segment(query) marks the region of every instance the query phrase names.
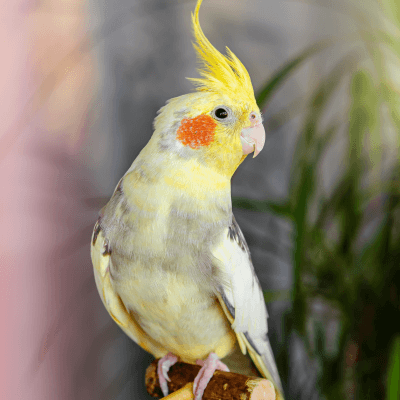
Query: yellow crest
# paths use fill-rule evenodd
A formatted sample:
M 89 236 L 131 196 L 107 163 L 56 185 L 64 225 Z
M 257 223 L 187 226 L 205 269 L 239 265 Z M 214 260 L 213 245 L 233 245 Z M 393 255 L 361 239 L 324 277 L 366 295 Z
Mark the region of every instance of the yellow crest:
M 244 66 L 238 58 L 227 48 L 227 56 L 225 56 L 216 49 L 205 36 L 200 26 L 199 19 L 199 10 L 203 0 L 198 0 L 194 14 L 192 14 L 192 21 L 195 39 L 194 47 L 202 67 L 198 70 L 202 78 L 188 78 L 197 86 L 197 90 L 221 93 L 247 101 L 254 102 L 254 92 L 249 74 Z

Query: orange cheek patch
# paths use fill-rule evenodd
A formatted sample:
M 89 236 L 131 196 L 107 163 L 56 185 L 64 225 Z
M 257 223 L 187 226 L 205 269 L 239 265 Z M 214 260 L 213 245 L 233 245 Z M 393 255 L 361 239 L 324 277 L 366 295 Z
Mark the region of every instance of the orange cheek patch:
M 177 131 L 177 138 L 183 145 L 191 147 L 193 149 L 197 149 L 203 146 L 208 146 L 214 139 L 215 129 L 217 125 L 213 118 L 207 115 L 200 115 L 194 118 L 184 118 L 181 123 Z

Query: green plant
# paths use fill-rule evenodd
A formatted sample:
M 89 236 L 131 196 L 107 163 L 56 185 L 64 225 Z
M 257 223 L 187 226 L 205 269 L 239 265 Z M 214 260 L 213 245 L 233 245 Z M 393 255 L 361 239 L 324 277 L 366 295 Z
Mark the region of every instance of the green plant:
M 400 67 L 400 9 L 394 0 L 369 3 L 370 8 L 352 8 L 360 22 L 357 36 L 353 38 L 357 47 L 331 69 L 308 96 L 307 107 L 302 111 L 303 121 L 293 159 L 288 200 L 282 204 L 242 198 L 233 198 L 233 206 L 260 212 L 272 212 L 292 222 L 294 229 L 294 284 L 291 292 L 266 293 L 267 301 L 291 296 L 293 306 L 285 328 L 287 337 L 293 329 L 303 337 L 309 351 L 319 365 L 319 390 L 325 398 L 393 399 L 399 397 L 399 351 L 397 335 L 400 331 L 400 165 L 399 160 L 400 96 L 394 71 Z M 257 98 L 262 108 L 288 76 L 313 55 L 327 47 L 319 46 L 305 51 L 282 67 L 266 84 Z M 341 171 L 333 184 L 324 188 L 323 182 L 326 156 L 340 140 L 343 157 L 337 156 Z M 329 113 L 335 96 L 343 96 L 343 89 L 347 96 L 348 108 L 332 117 Z M 327 327 L 332 322 L 337 328 L 333 338 Z M 314 305 L 318 303 L 323 311 L 316 311 Z

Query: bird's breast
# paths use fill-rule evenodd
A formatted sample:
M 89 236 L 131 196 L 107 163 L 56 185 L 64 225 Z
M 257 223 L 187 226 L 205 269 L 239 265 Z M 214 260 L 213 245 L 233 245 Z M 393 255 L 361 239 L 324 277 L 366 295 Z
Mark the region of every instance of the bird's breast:
M 236 338 L 215 296 L 201 288 L 182 274 L 158 269 L 138 268 L 139 272 L 135 274 L 134 278 L 125 277 L 114 282 L 115 288 L 124 304 L 133 317 L 147 334 L 167 349 L 188 362 L 194 362 L 198 358 L 204 358 L 212 351 L 216 352 L 221 358 L 230 353 L 234 345 Z

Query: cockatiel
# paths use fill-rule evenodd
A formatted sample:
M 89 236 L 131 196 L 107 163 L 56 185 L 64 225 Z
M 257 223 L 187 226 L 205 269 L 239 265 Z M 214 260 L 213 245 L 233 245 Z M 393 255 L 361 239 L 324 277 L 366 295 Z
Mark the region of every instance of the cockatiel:
M 111 316 L 127 335 L 144 349 L 160 360 L 158 364 L 158 374 L 163 394 L 167 395 L 168 369 L 180 358 L 183 362 L 199 363 L 202 367 L 194 383 L 194 399 L 201 399 L 206 385 L 216 369 L 229 370 L 220 359 L 230 354 L 239 346 L 244 355 L 247 351 L 260 373 L 274 383 L 278 400 L 282 398 L 282 387 L 267 335 L 267 312 L 259 282 L 255 274 L 247 244 L 232 213 L 231 196 L 231 177 L 248 153 L 254 152 L 254 157 L 262 150 L 265 140 L 265 133 L 249 75 L 244 66 L 228 48 L 226 57 L 218 52 L 203 34 L 198 15 L 202 0 L 198 0 L 192 19 L 195 39 L 195 48 L 202 66 L 200 70 L 201 78 L 191 79 L 197 87 L 197 91 L 170 100 L 159 112 L 154 125 L 155 130 L 150 140 L 118 184 L 109 202 L 102 210 L 94 228 L 91 245 L 91 254 L 97 288 L 105 306 Z

